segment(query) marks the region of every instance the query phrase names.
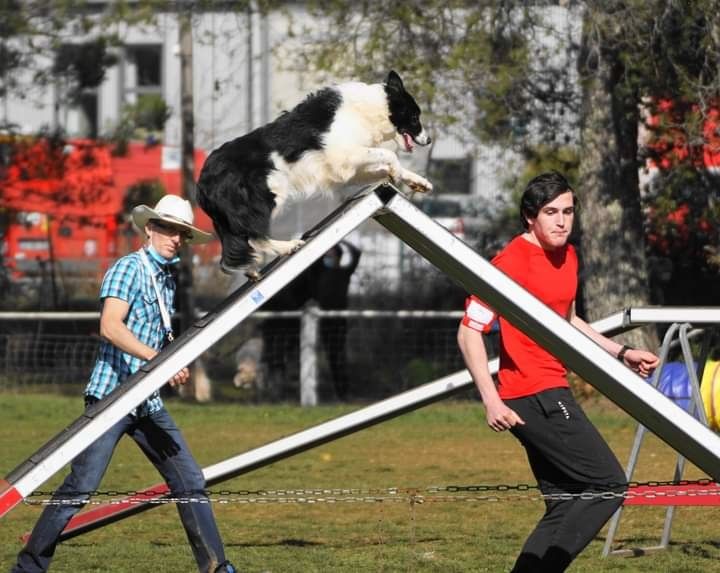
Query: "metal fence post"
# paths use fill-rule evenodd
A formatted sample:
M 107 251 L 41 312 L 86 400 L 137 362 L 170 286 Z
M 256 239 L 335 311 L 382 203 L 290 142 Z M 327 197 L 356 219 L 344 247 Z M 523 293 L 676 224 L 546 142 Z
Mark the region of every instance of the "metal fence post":
M 318 342 L 319 308 L 316 302 L 312 301 L 304 307 L 301 317 L 300 328 L 300 401 L 302 406 L 315 406 L 318 402 L 317 388 L 318 384 L 318 370 L 317 366 Z

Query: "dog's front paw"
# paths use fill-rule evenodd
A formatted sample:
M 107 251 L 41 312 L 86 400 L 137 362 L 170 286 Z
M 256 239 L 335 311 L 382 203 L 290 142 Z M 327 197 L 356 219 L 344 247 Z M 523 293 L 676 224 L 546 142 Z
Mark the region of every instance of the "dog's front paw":
M 406 177 L 403 182 L 409 187 L 412 192 L 429 193 L 433 191 L 433 186 L 431 182 L 420 176 L 412 173 L 412 177 Z
M 427 182 L 423 183 L 418 183 L 414 182 L 408 184 L 408 187 L 414 192 L 424 193 L 428 193 L 432 192 L 433 187 L 431 183 Z

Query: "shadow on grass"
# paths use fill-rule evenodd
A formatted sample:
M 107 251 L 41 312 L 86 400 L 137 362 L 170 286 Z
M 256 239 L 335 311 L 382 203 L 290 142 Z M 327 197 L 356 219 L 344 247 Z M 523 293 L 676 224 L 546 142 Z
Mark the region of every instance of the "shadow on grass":
M 249 548 L 258 547 L 302 547 L 325 546 L 330 545 L 336 547 L 343 544 L 339 544 L 335 542 L 330 543 L 311 541 L 300 539 L 283 539 L 278 541 L 263 543 L 256 543 L 226 542 L 223 544 L 227 547 Z M 393 541 L 383 540 L 369 540 L 365 541 L 353 540 L 352 543 L 344 544 L 349 547 L 359 547 L 366 546 L 370 547 L 380 545 L 405 545 L 409 542 L 405 540 L 397 540 Z M 425 543 L 441 541 L 444 538 L 433 536 L 429 536 L 415 540 L 415 543 Z
M 625 555 L 626 558 L 632 558 L 643 557 L 655 553 L 666 551 L 678 551 L 685 555 L 694 557 L 700 559 L 706 559 L 713 560 L 718 559 L 714 551 L 720 549 L 720 541 L 714 540 L 700 540 L 692 542 L 682 542 L 670 541 L 667 549 L 659 548 L 660 538 L 638 537 L 630 541 L 625 541 L 618 544 L 614 549 L 626 551 L 631 551 L 633 555 Z
M 295 547 L 325 546 L 325 543 L 311 541 L 300 539 L 284 539 L 273 542 L 261 543 L 238 543 L 226 542 L 224 543 L 225 547 L 243 547 L 247 548 L 256 547 L 272 547 L 276 546 Z
M 717 557 L 716 552 L 711 549 L 720 549 L 720 543 L 716 540 L 706 540 L 704 541 L 679 543 L 670 542 L 671 546 L 679 550 L 686 555 L 706 559 L 716 559 Z

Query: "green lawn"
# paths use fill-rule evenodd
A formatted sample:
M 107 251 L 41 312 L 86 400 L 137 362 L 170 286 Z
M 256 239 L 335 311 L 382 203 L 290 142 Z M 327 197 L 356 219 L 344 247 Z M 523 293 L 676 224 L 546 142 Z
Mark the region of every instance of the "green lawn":
M 249 504 L 236 502 L 213 505 L 230 559 L 245 572 L 459 572 L 508 572 L 524 539 L 542 512 L 542 502 L 535 499 L 492 501 L 449 501 L 420 504 L 377 502 L 294 504 Z M 485 427 L 481 406 L 475 402 L 449 401 L 427 407 L 211 488 L 233 490 L 336 488 L 384 489 L 452 485 L 533 483 L 521 448 L 509 434 L 495 434 Z M 60 544 L 52 571 L 60 572 L 192 572 L 194 564 L 174 507 L 165 505 Z M 191 405 L 172 400 L 168 406 L 204 467 L 291 433 L 351 411 L 355 406 L 327 406 L 303 409 L 295 406 Z M 671 549 L 635 558 L 600 558 L 604 532 L 583 553 L 569 571 L 584 572 L 720 573 L 720 519 L 715 508 L 678 508 L 674 523 Z M 81 399 L 58 396 L 0 394 L 0 478 L 8 473 L 81 413 Z M 119 445 L 101 490 L 136 490 L 159 482 L 156 472 L 128 438 Z M 599 400 L 586 408 L 624 465 L 637 424 L 613 406 Z M 628 547 L 655 544 L 661 535 L 664 508 L 630 507 L 625 511 L 617 544 Z M 18 537 L 32 527 L 41 510 L 38 506 L 19 505 L 0 522 L 0 569 L 7 572 L 20 545 Z M 672 476 L 675 453 L 652 436 L 644 445 L 636 480 L 666 480 Z M 65 469 L 42 486 L 43 491 L 56 487 L 65 474 Z M 703 477 L 692 466 L 685 477 Z

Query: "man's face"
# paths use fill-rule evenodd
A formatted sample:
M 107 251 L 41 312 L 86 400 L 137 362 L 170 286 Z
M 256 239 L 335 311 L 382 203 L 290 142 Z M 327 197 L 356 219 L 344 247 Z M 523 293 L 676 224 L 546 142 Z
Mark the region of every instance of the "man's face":
M 536 218 L 528 218 L 528 231 L 542 248 L 546 250 L 554 250 L 565 245 L 572 230 L 574 215 L 574 206 L 573 193 L 569 191 L 558 196 L 550 202 L 541 207 Z
M 179 250 L 187 236 L 188 231 L 181 227 L 173 225 L 164 221 L 153 221 L 148 222 L 146 230 L 153 248 L 162 256 L 167 259 L 172 259 L 177 255 Z

